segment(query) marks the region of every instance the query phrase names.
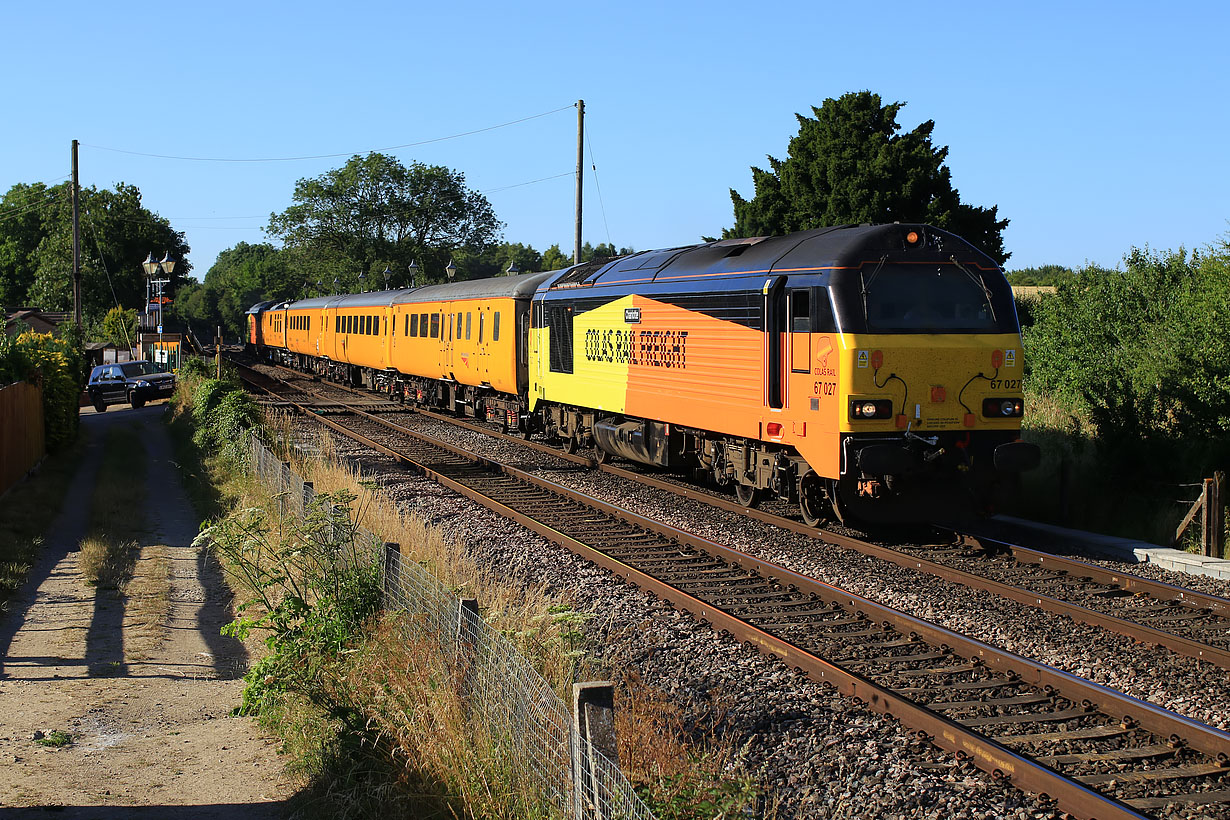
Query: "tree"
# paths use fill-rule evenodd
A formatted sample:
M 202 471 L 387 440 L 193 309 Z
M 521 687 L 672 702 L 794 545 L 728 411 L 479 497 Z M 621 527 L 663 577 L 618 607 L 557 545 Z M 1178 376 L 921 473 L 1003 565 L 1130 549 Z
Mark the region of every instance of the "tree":
M 463 173 L 415 162 L 406 167 L 393 157 L 373 152 L 364 157 L 355 155 L 342 167 L 315 178 L 298 180 L 293 193 L 294 204 L 279 214 L 271 214 L 268 233 L 281 239 L 287 248 L 309 251 L 311 260 L 339 278 L 344 288 L 354 288 L 359 273 L 381 286 L 380 274 L 386 265 L 402 281 L 390 280 L 393 285 L 406 284 L 407 266 L 413 259 L 429 282 L 444 280 L 444 267 L 457 251 L 479 255 L 495 241 L 502 226 L 484 195 L 466 188 Z
M 146 294 L 142 262 L 152 251 L 157 258 L 167 251 L 179 261 L 166 291 L 170 295 L 193 268 L 186 258 L 189 250 L 182 233 L 174 230 L 167 220 L 143 207 L 139 188 L 119 182 L 114 190 L 87 187 L 80 190 L 81 233 L 80 240 L 83 312 L 95 321 L 114 305 L 143 308 Z M 0 296 L 5 304 L 30 304 L 46 310 L 68 310 L 72 308 L 72 230 L 70 184 L 49 188 L 41 184 L 12 186 L 0 206 Z
M 138 315 L 136 309 L 115 307 L 109 310 L 102 321 L 102 332 L 106 341 L 110 342 L 121 348 L 131 348 L 136 346 L 137 340 Z
M 755 196 L 748 201 L 731 189 L 735 226 L 722 232 L 725 239 L 785 233 L 827 226 L 873 222 L 924 222 L 957 233 L 1002 264 L 1009 256 L 1003 249 L 1002 232 L 1009 222 L 997 218 L 997 207 L 975 207 L 961 203 L 957 189 L 952 188 L 950 171 L 944 164 L 949 148 L 932 146 L 931 137 L 935 122 L 930 120 L 903 134 L 895 118 L 905 103 L 882 104 L 879 95 L 865 91 L 848 93 L 812 109 L 815 118 L 797 114 L 799 133 L 791 139 L 785 161 L 769 156 L 770 171 L 752 167 Z
M 543 253 L 542 262 L 543 270 L 550 271 L 563 269 L 572 265 L 572 256 L 564 253 L 558 244 L 553 244 Z

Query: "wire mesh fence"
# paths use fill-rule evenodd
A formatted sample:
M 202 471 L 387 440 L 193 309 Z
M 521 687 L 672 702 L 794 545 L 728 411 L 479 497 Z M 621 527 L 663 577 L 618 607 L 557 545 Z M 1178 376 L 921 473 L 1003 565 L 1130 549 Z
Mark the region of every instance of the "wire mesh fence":
M 486 733 L 486 741 L 500 754 L 500 763 L 527 792 L 539 795 L 548 814 L 580 820 L 654 820 L 654 816 L 619 769 L 587 732 L 580 732 L 573 711 L 506 638 L 484 622 L 473 599 L 459 599 L 421 565 L 402 556 L 400 548 L 365 529 L 355 527 L 356 543 L 373 550 L 383 550 L 384 609 L 408 614 L 401 622 L 406 641 L 427 641 L 440 649 L 454 674 L 472 721 Z M 258 478 L 279 497 L 283 514 L 305 515 L 315 497 L 314 488 L 253 435 L 251 449 L 251 465 Z

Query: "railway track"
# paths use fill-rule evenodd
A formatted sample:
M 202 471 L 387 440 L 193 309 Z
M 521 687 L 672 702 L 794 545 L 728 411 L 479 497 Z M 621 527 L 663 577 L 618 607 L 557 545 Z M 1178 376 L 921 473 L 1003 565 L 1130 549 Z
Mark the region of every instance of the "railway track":
M 545 452 L 563 460 L 650 486 L 791 531 L 956 583 L 1063 616 L 1184 655 L 1230 670 L 1230 600 L 1112 570 L 1084 561 L 1058 556 L 978 535 L 952 531 L 942 543 L 887 546 L 832 529 L 816 530 L 795 517 L 749 507 L 701 488 L 577 454 L 564 453 L 559 448 L 500 433 L 488 426 L 415 408 L 416 413 Z M 403 409 L 398 405 L 374 398 L 372 393 L 323 382 L 316 382 L 335 395 L 361 397 L 363 410 Z M 346 412 L 344 398 L 335 403 L 323 398 L 314 401 L 315 412 Z M 283 368 L 289 377 L 311 382 L 311 377 Z
M 403 462 L 600 565 L 708 623 L 904 722 L 938 745 L 1021 787 L 1054 798 L 1061 809 L 1083 817 L 1135 817 L 1179 803 L 1205 805 L 1219 816 L 1230 816 L 1230 791 L 1224 788 L 1230 765 L 1230 735 L 1098 685 L 995 648 L 764 561 L 611 506 L 515 468 L 470 454 L 357 410 L 349 418 L 320 418 L 325 424 Z M 394 447 L 375 439 L 394 437 Z

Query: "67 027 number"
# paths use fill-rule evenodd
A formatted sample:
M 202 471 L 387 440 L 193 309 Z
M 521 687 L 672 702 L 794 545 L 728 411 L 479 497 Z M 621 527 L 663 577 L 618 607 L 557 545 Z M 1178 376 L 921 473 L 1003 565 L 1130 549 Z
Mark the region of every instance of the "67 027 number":
M 990 384 L 991 390 L 1020 390 L 1022 385 L 1022 380 L 1018 379 L 991 379 Z

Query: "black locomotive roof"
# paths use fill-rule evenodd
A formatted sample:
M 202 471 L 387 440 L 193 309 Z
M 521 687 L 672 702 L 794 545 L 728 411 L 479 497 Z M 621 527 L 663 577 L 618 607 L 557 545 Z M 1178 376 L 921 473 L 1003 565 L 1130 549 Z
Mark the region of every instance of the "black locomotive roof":
M 269 300 L 256 303 L 245 312 L 248 314 L 257 314 L 265 311 L 279 303 L 275 300 Z
M 727 240 L 663 250 L 647 251 L 619 258 L 597 268 L 581 266 L 565 271 L 550 282 L 549 288 L 585 287 L 726 276 L 817 272 L 856 268 L 868 263 L 875 264 L 887 254 L 897 261 L 924 262 L 950 262 L 952 257 L 965 264 L 985 268 L 997 268 L 995 262 L 960 237 L 932 226 L 892 223 L 893 224 L 829 227 L 794 233 L 783 236 Z M 922 241 L 911 245 L 905 239 L 910 230 L 922 234 Z

